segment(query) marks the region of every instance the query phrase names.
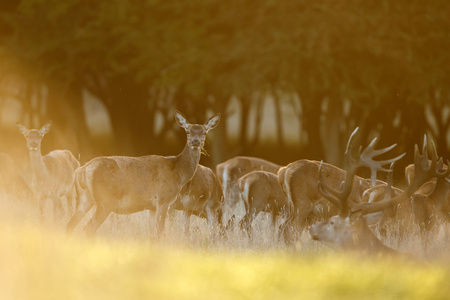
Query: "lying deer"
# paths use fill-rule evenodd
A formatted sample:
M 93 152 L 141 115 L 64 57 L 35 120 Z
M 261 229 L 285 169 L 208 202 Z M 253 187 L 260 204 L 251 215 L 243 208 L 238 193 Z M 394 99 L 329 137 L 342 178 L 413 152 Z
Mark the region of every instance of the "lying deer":
M 413 179 L 406 189 L 398 195 L 393 197 L 389 197 L 380 201 L 368 203 L 353 203 L 349 198 L 353 183 L 353 179 L 357 170 L 361 167 L 367 167 L 367 162 L 374 163 L 382 167 L 382 162 L 374 161 L 365 151 L 358 150 L 356 155 L 352 154 L 355 146 L 352 146 L 352 138 L 357 133 L 357 128 L 350 137 L 346 152 L 348 166 L 347 176 L 342 189 L 337 190 L 324 183 L 321 168 L 320 169 L 319 186 L 321 191 L 327 198 L 332 203 L 339 209 L 339 214 L 325 221 L 315 224 L 311 226 L 309 232 L 313 240 L 317 240 L 335 249 L 341 249 L 356 250 L 367 253 L 398 253 L 397 251 L 387 246 L 379 240 L 369 227 L 373 214 L 379 214 L 386 209 L 393 207 L 407 200 L 427 181 L 435 177 L 441 178 L 449 174 L 450 170 L 442 171 L 443 161 L 441 157 L 439 160 L 433 146 L 431 162 L 428 159 L 427 143 L 424 143 L 422 154 L 420 154 L 417 144 L 415 148 L 415 165 L 416 173 Z M 381 168 L 388 173 L 389 170 Z
M 38 199 L 41 215 L 44 214 L 45 201 L 51 198 L 54 209 L 54 213 L 57 214 L 60 207 L 62 207 L 66 215 L 68 215 L 73 198 L 73 190 L 74 172 L 80 165 L 79 161 L 75 158 L 71 152 L 67 150 L 54 150 L 43 156 L 41 153 L 41 143 L 43 138 L 49 131 L 52 123 L 48 123 L 40 129 L 28 129 L 22 123 L 17 123 L 20 132 L 22 133 L 26 140 L 29 153 L 30 163 L 30 180 L 29 184 Z
M 250 236 L 250 227 L 255 217 L 261 212 L 269 212 L 272 216 L 272 224 L 275 225 L 277 216 L 285 217 L 288 221 L 292 216 L 294 207 L 292 202 L 287 198 L 278 182 L 278 176 L 272 173 L 264 171 L 253 171 L 241 177 L 238 181 L 240 196 L 245 206 L 246 213 L 242 220 L 239 223 L 240 228 L 246 230 Z
M 170 204 L 174 202 L 181 189 L 193 176 L 199 162 L 201 153 L 208 132 L 219 124 L 220 114 L 214 115 L 203 125 L 191 124 L 178 110 L 175 114 L 177 124 L 184 129 L 187 135 L 187 140 L 183 151 L 176 156 L 167 156 L 151 155 L 139 157 L 115 156 L 94 158 L 76 171 L 75 178 L 75 186 L 77 194 L 76 205 L 76 212 L 67 225 L 67 231 L 71 232 L 80 222 L 92 207 L 96 206 L 96 212 L 83 229 L 88 234 L 94 234 L 100 226 L 112 212 L 120 214 L 129 214 L 145 210 L 156 211 L 156 229 L 159 237 L 165 228 L 165 219 Z
M 192 214 L 207 219 L 210 230 L 218 229 L 223 235 L 222 216 L 223 192 L 220 184 L 215 174 L 210 168 L 200 165 L 198 165 L 193 177 L 184 185 L 179 193 L 175 202 L 171 205 L 171 209 L 181 210 L 183 213 L 185 226 L 184 227 L 185 234 L 188 235 L 190 226 L 190 218 Z

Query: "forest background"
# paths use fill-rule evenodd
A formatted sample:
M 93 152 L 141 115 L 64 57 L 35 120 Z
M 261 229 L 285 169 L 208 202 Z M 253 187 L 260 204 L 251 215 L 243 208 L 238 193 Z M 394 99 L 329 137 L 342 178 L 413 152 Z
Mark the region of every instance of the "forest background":
M 450 4 L 446 1 L 390 0 L 364 1 L 334 0 L 307 1 L 303 0 L 278 1 L 206 0 L 175 1 L 159 0 L 27 0 L 17 1 L 1 0 L 0 5 L 0 151 L 10 154 L 19 162 L 26 161 L 25 139 L 18 132 L 15 123 L 20 120 L 30 127 L 38 128 L 51 119 L 54 126 L 43 142 L 43 153 L 56 149 L 70 149 L 83 162 L 100 155 L 141 155 L 152 154 L 173 155 L 180 152 L 185 142 L 184 132 L 174 122 L 175 108 L 184 113 L 191 122 L 202 123 L 215 112 L 222 113 L 221 125 L 209 134 L 206 149 L 210 156 L 203 156 L 201 163 L 211 167 L 235 155 L 258 156 L 283 165 L 302 158 L 323 160 L 342 167 L 346 140 L 356 125 L 361 128 L 361 142 L 366 143 L 375 136 L 379 136 L 379 147 L 397 143 L 397 153 L 407 152 L 407 156 L 398 163 L 400 168 L 412 162 L 413 145 L 422 142 L 425 133 L 434 141 L 440 155 L 450 158 Z

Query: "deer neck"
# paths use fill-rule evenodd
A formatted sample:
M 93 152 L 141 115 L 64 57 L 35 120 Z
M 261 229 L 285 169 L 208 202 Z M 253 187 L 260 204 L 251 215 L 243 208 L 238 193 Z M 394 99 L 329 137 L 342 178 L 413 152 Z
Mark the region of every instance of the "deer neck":
M 192 149 L 187 143 L 183 150 L 176 158 L 176 168 L 179 172 L 180 179 L 183 184 L 190 180 L 194 174 L 196 170 L 198 164 L 200 160 L 201 150 L 199 149 Z
M 47 175 L 47 171 L 41 154 L 40 147 L 39 149 L 31 151 L 29 151 L 30 163 L 30 165 L 31 171 L 35 179 L 39 179 L 46 176 Z
M 374 233 L 368 228 L 370 227 L 366 227 L 363 234 L 362 233 L 362 238 L 355 240 L 356 244 L 357 244 L 357 248 L 361 249 L 365 252 L 370 253 L 374 253 L 378 252 L 383 253 L 395 253 L 396 251 L 382 243 Z

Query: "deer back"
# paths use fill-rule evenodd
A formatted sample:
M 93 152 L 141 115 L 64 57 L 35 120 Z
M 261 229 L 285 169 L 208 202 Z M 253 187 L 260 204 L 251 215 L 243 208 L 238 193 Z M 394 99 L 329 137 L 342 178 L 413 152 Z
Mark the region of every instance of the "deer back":
M 289 211 L 293 210 L 293 204 L 289 202 L 289 201 L 278 182 L 278 176 L 272 173 L 264 171 L 253 171 L 241 177 L 238 182 L 241 197 L 248 211 L 253 208 L 259 211 L 265 211 L 267 208 L 279 214 L 283 211 Z
M 216 173 L 222 185 L 226 200 L 231 207 L 238 202 L 239 196 L 239 192 L 237 184 L 239 178 L 250 172 L 258 170 L 270 172 L 276 174 L 281 166 L 266 160 L 254 157 L 241 156 L 237 156 L 217 165 L 216 168 Z
M 287 166 L 279 172 L 279 182 L 287 196 L 291 199 L 296 209 L 307 210 L 313 211 L 316 203 L 326 204 L 328 202 L 324 196 L 320 193 L 317 183 L 319 180 L 319 166 L 320 162 L 308 160 L 299 160 Z M 330 164 L 323 163 L 323 181 L 339 191 L 341 184 L 345 179 L 346 175 L 346 171 L 334 166 Z M 353 187 L 349 197 L 352 202 L 360 202 L 362 194 L 366 189 L 370 188 L 370 184 L 364 179 L 355 175 Z M 332 215 L 338 213 L 335 207 L 330 206 L 330 210 L 327 215 Z
M 205 205 L 210 205 L 214 208 L 218 208 L 222 204 L 223 196 L 222 188 L 215 174 L 210 168 L 198 164 L 196 171 L 193 176 L 182 188 L 177 197 L 177 200 L 174 205 L 175 209 L 191 211 L 196 214 L 199 215 L 204 213 Z
M 49 176 L 55 179 L 59 182 L 63 184 L 71 184 L 73 180 L 74 172 L 80 165 L 79 161 L 75 158 L 71 152 L 67 150 L 54 150 L 42 157 Z

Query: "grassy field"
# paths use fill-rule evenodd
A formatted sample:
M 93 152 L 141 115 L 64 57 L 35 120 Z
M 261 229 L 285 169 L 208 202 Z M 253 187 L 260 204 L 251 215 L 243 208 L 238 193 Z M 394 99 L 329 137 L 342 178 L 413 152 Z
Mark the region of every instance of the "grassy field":
M 288 247 L 279 242 L 263 216 L 256 221 L 253 241 L 249 240 L 246 235 L 236 231 L 231 232 L 227 240 L 210 241 L 205 222 L 193 218 L 191 237 L 182 236 L 181 224 L 176 215 L 168 223 L 165 236 L 159 241 L 149 239 L 149 214 L 143 213 L 127 216 L 112 215 L 101 228 L 95 238 L 87 238 L 79 233 L 68 236 L 63 232 L 63 223 L 39 222 L 35 210 L 24 204 L 3 201 L 0 214 L 0 299 L 447 299 L 450 294 L 450 269 L 448 233 L 433 241 L 425 251 L 413 237 L 395 246 L 429 261 L 425 264 L 414 260 L 392 258 L 355 256 L 354 253 L 336 253 L 309 239 L 305 233 L 296 247 Z

